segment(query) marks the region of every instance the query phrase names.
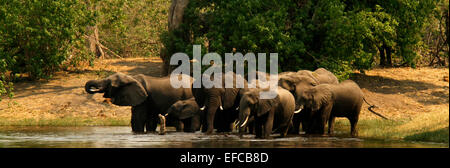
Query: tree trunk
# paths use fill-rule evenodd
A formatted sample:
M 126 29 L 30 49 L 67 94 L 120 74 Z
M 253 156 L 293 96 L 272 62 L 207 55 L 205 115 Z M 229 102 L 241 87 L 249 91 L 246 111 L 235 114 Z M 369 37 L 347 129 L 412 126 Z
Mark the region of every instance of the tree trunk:
M 93 32 L 88 36 L 89 44 L 89 48 L 91 52 L 95 54 L 97 58 L 104 58 L 104 52 L 99 44 L 100 44 L 99 40 L 98 29 L 96 24 L 95 26 L 89 27 L 89 32 Z
M 171 31 L 178 28 L 181 24 L 183 20 L 184 10 L 187 6 L 189 2 L 189 0 L 172 0 L 172 3 L 169 10 L 168 23 L 168 27 L 170 32 Z
M 447 52 L 450 52 L 450 38 L 449 40 L 450 32 L 449 28 L 450 20 L 450 9 L 447 9 L 445 12 L 445 19 L 446 27 L 445 31 L 446 31 L 445 33 L 447 37 L 446 36 L 447 40 L 448 50 Z M 450 57 L 449 55 L 448 59 L 450 60 L 449 57 Z M 449 60 L 449 65 L 450 63 L 450 62 Z M 445 64 L 445 61 L 444 62 Z
M 104 58 L 104 53 L 100 45 L 97 25 L 93 25 L 95 26 L 89 26 L 87 29 L 90 34 L 88 36 L 88 40 L 89 50 L 96 55 L 97 58 Z M 88 9 L 91 11 L 95 11 L 95 4 L 93 4 L 89 1 L 86 1 Z
M 378 65 L 382 66 L 385 66 L 385 56 L 384 47 L 383 46 L 379 48 L 380 56 L 380 64 Z
M 172 0 L 172 3 L 169 9 L 168 24 L 168 28 L 169 32 L 174 30 L 176 29 L 182 24 L 183 20 L 184 11 L 188 4 L 189 4 L 189 0 Z M 170 65 L 170 55 L 172 51 L 168 51 L 164 46 L 162 49 L 161 47 L 160 57 L 163 61 L 163 66 L 162 75 L 165 76 L 171 73 L 172 69 Z
M 391 66 L 393 65 L 392 62 L 391 51 L 391 47 L 385 45 L 384 48 L 384 49 L 386 52 L 386 56 L 387 60 L 386 64 L 387 66 Z

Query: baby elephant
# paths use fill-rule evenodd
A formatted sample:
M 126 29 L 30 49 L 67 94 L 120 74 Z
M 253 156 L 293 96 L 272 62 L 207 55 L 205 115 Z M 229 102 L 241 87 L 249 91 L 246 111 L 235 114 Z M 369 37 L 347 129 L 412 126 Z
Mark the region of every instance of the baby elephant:
M 351 136 L 357 136 L 356 126 L 358 121 L 363 101 L 363 94 L 359 86 L 354 82 L 349 79 L 338 84 L 321 84 L 313 87 L 305 91 L 303 95 L 299 96 L 295 102 L 301 107 L 311 108 L 310 114 L 307 114 L 308 118 L 306 120 L 309 128 L 307 134 L 324 134 L 324 129 L 327 122 L 328 122 L 328 133 L 333 134 L 333 129 L 335 117 L 345 117 L 349 119 L 351 126 Z
M 293 95 L 288 91 L 278 86 L 277 92 L 277 96 L 272 99 L 260 99 L 260 93 L 261 89 L 252 89 L 244 94 L 240 101 L 239 112 L 239 118 L 237 124 L 240 128 L 245 127 L 252 115 L 254 118 L 254 130 L 256 134 L 256 138 L 269 138 L 273 130 L 280 130 L 281 136 L 282 137 L 286 136 L 288 129 L 293 117 L 295 108 L 295 100 Z
M 201 119 L 203 114 L 202 112 L 195 101 L 195 100 L 196 99 L 193 98 L 185 100 L 180 100 L 174 103 L 167 111 L 167 112 L 165 116 L 159 115 L 161 122 L 168 122 L 166 123 L 169 125 L 174 125 L 178 131 L 190 132 L 194 132 L 199 130 L 201 125 Z M 165 126 L 165 123 L 160 124 Z

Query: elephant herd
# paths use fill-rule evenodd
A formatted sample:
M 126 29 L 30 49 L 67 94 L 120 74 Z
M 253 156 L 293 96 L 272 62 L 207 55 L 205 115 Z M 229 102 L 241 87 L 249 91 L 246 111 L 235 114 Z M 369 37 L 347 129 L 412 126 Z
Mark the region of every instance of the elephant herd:
M 156 132 L 158 122 L 163 129 L 166 125 L 176 127 L 176 131 L 192 132 L 201 131 L 207 134 L 218 132 L 230 132 L 237 128 L 240 134 L 247 133 L 255 134 L 257 138 L 270 138 L 271 133 L 279 133 L 282 137 L 288 134 L 300 134 L 300 128 L 307 134 L 325 134 L 325 127 L 328 122 L 328 134 L 332 134 L 335 117 L 346 117 L 351 122 L 351 136 L 357 136 L 357 125 L 364 97 L 362 91 L 356 83 L 350 80 L 339 82 L 334 74 L 323 68 L 319 68 L 315 71 L 303 70 L 296 72 L 283 72 L 278 75 L 278 86 L 275 99 L 261 99 L 259 93 L 265 89 L 261 88 L 236 87 L 236 82 L 233 82 L 233 87 L 225 87 L 225 80 L 235 80 L 242 77 L 232 72 L 225 73 L 221 81 L 222 87 L 215 87 L 207 88 L 203 86 L 199 88 L 173 88 L 170 82 L 170 77 L 153 77 L 142 75 L 131 76 L 120 73 L 116 73 L 104 79 L 88 81 L 85 85 L 86 92 L 90 94 L 103 93 L 105 98 L 110 98 L 113 104 L 121 106 L 131 106 L 131 128 L 134 133 Z M 189 86 L 193 85 L 195 81 L 192 77 L 186 76 L 191 80 L 186 80 Z M 254 81 L 243 80 L 246 86 Z M 211 78 L 215 76 L 207 76 Z

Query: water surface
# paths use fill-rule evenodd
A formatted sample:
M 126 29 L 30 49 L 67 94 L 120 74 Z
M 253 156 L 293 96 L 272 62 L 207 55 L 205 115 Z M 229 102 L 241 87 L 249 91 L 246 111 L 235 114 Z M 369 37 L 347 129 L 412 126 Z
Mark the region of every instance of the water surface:
M 98 127 L 93 127 L 0 127 L 0 147 L 7 148 L 108 148 L 210 148 L 306 148 L 318 148 L 316 147 L 339 148 L 448 148 L 450 144 L 438 143 L 432 143 L 401 141 L 392 141 L 370 140 L 358 138 L 342 137 L 322 137 L 290 136 L 283 138 L 279 138 L 275 137 L 267 140 L 255 139 L 253 135 L 244 135 L 241 139 L 236 133 L 224 134 L 205 135 L 200 132 L 195 133 L 169 132 L 165 135 L 151 134 L 132 134 L 130 126 L 116 126 Z

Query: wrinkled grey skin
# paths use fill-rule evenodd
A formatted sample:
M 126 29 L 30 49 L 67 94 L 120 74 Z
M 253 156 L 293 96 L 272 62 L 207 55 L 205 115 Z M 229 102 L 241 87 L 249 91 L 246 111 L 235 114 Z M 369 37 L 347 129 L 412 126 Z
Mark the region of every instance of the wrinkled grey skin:
M 292 94 L 288 91 L 278 86 L 277 97 L 273 99 L 259 99 L 259 93 L 262 89 L 251 89 L 243 95 L 240 101 L 239 116 L 238 121 L 236 125 L 242 128 L 248 124 L 251 117 L 254 117 L 255 130 L 256 138 L 262 138 L 264 139 L 269 138 L 273 130 L 280 130 L 281 135 L 282 137 L 286 136 L 291 121 L 294 114 L 295 104 L 295 100 Z
M 196 88 L 192 87 L 192 92 L 199 107 L 202 108 L 204 107 L 205 113 L 205 119 L 202 123 L 202 132 L 209 134 L 213 133 L 215 127 L 217 128 L 217 132 L 228 132 L 232 131 L 234 124 L 233 124 L 237 117 L 238 113 L 237 109 L 239 106 L 239 101 L 241 96 L 245 91 L 246 88 L 236 88 L 236 82 L 233 82 L 233 88 L 225 88 L 225 77 L 220 81 L 221 87 L 204 88 L 203 84 L 201 88 Z M 236 77 L 243 78 L 239 75 L 237 75 L 233 72 L 228 72 L 223 75 L 231 78 L 235 81 Z M 214 76 L 205 76 L 205 78 L 209 78 L 214 79 Z M 247 86 L 247 82 L 244 78 L 244 85 Z M 219 109 L 221 105 L 223 110 Z
M 311 114 L 309 120 L 309 129 L 307 133 L 316 134 L 324 134 L 325 125 L 328 121 L 328 133 L 333 134 L 334 123 L 335 117 L 345 117 L 349 119 L 351 127 L 351 136 L 357 136 L 357 128 L 356 128 L 363 101 L 363 93 L 357 84 L 349 79 L 338 84 L 324 84 L 318 85 L 307 90 L 296 101 L 297 104 L 311 109 Z
M 280 86 L 288 90 L 293 94 L 296 99 L 304 94 L 305 91 L 311 88 L 320 84 L 338 84 L 339 82 L 336 76 L 332 73 L 323 68 L 319 68 L 313 72 L 306 70 L 300 70 L 295 73 L 291 72 L 287 72 L 279 78 L 279 86 Z M 300 123 L 302 123 L 302 127 L 305 132 L 310 132 L 306 130 L 309 128 L 306 123 L 308 122 L 307 118 L 309 118 L 310 109 L 306 107 L 306 108 L 303 107 L 300 113 L 294 114 L 293 124 L 293 128 L 291 133 L 295 134 L 299 134 L 299 129 Z M 296 103 L 296 111 L 298 111 L 301 107 Z
M 165 114 L 168 108 L 177 101 L 192 98 L 192 93 L 190 88 L 174 88 L 171 86 L 169 77 L 153 77 L 142 75 L 131 76 L 120 73 L 116 73 L 106 78 L 99 80 L 90 80 L 85 85 L 85 89 L 89 94 L 104 93 L 103 97 L 107 98 L 111 98 L 111 102 L 116 105 L 123 106 L 132 106 L 131 111 L 132 111 L 131 122 L 132 131 L 136 133 L 145 133 L 144 126 L 147 132 L 154 132 L 159 121 L 158 114 Z M 192 78 L 188 77 L 191 79 L 189 85 L 192 83 Z
M 192 99 L 184 100 L 180 100 L 173 104 L 168 110 L 166 115 L 167 117 L 167 122 L 169 123 L 173 123 L 178 131 L 190 132 L 194 132 L 200 130 L 201 124 L 201 118 L 203 117 L 203 113 L 198 106 L 194 98 L 190 98 Z

